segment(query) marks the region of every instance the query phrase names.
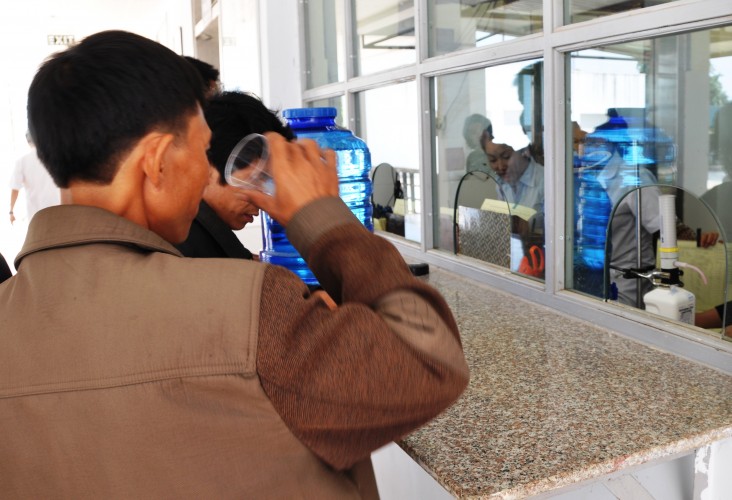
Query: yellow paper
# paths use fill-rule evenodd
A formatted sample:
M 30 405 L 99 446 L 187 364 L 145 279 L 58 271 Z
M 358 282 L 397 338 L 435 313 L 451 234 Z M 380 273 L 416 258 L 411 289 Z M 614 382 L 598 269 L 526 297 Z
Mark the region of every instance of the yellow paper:
M 517 216 L 527 221 L 536 214 L 536 210 L 527 206 L 511 204 L 509 209 L 509 204 L 505 201 L 486 198 L 480 208 L 483 210 Z

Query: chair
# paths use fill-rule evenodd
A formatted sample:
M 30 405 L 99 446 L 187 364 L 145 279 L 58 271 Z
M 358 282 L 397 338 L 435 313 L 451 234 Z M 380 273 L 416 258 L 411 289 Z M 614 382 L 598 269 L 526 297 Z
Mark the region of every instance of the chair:
M 392 165 L 386 163 L 382 163 L 373 168 L 371 175 L 373 188 L 372 193 L 372 203 L 375 207 L 379 205 L 383 207 L 393 207 L 394 203 L 397 198 L 403 198 L 403 194 L 401 194 L 401 187 L 395 170 Z
M 454 253 L 464 255 L 504 267 L 510 267 L 511 259 L 511 220 L 507 203 L 504 211 L 481 210 L 485 199 L 495 195 L 501 189 L 489 173 L 482 171 L 472 171 L 467 173 L 461 178 L 456 191 L 453 213 L 453 241 Z
M 392 165 L 385 163 L 381 163 L 372 169 L 371 176 L 373 189 L 372 190 L 371 201 L 374 208 L 374 227 L 377 229 L 390 232 L 404 236 L 404 213 L 399 214 L 395 208 L 398 200 L 403 199 L 402 189 L 396 172 Z

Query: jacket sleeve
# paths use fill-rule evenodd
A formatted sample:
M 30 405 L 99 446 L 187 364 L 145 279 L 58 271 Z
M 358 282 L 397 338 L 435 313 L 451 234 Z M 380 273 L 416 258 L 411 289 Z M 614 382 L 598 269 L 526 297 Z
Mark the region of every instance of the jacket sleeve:
M 433 418 L 455 401 L 468 384 L 468 371 L 455 321 L 449 308 L 438 292 L 413 276 L 397 251 L 388 241 L 367 231 L 338 198 L 328 198 L 311 203 L 295 215 L 287 229 L 288 238 L 304 257 L 324 288 L 340 306 L 332 311 L 290 272 L 272 265 L 266 272 L 262 290 L 257 365 L 262 386 L 290 430 L 319 457 L 336 469 L 346 469 L 386 443 L 398 439 Z

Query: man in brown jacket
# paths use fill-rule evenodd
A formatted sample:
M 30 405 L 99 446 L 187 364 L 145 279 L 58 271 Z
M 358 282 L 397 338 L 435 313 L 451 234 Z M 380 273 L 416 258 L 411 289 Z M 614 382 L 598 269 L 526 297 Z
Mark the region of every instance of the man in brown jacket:
M 44 209 L 32 219 L 25 245 L 16 259 L 17 275 L 0 285 L 0 498 L 356 498 L 376 495 L 368 467 L 370 452 L 427 422 L 450 405 L 467 385 L 468 372 L 454 319 L 440 294 L 414 277 L 391 244 L 367 231 L 339 199 L 334 153 L 320 151 L 313 141 L 288 142 L 276 134 L 269 135 L 276 188 L 275 197 L 251 193 L 251 201 L 287 227 L 288 236 L 340 307 L 331 310 L 291 273 L 274 265 L 228 259 L 186 259 L 171 245 L 185 239 L 208 178 L 207 150 L 210 133 L 200 109 L 204 99 L 198 74 L 182 58 L 155 42 L 126 32 L 102 32 L 45 61 L 29 87 L 28 118 L 41 158 L 58 185 L 70 189 L 74 204 Z

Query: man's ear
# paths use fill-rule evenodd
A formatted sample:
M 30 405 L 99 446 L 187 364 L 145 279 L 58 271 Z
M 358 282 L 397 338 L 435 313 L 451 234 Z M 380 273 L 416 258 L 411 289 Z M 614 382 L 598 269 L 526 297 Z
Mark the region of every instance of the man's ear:
M 163 180 L 165 171 L 166 164 L 165 160 L 167 151 L 172 145 L 174 138 L 174 134 L 159 132 L 150 132 L 142 139 L 138 145 L 141 156 L 140 161 L 141 168 L 148 180 L 154 187 L 159 187 Z

